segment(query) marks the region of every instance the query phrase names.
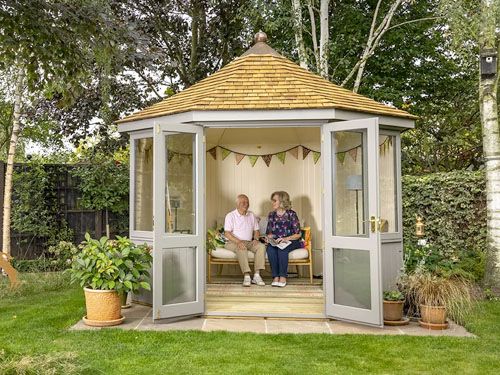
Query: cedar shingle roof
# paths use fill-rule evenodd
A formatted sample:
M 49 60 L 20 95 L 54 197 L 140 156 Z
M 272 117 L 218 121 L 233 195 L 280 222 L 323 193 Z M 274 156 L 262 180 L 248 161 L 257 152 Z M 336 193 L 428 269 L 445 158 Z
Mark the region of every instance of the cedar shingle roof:
M 121 123 L 196 110 L 247 110 L 320 109 L 332 108 L 413 119 L 418 118 L 409 113 L 377 102 L 373 100 L 340 87 L 300 67 L 291 61 L 280 55 L 265 43 L 258 42 L 242 56 L 237 58 L 217 72 L 186 89 L 162 101 L 117 121 Z

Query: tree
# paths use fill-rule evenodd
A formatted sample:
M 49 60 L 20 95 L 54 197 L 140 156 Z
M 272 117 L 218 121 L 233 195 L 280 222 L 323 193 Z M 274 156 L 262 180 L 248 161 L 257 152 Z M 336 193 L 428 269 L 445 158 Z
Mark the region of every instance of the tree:
M 84 89 L 83 85 L 89 78 L 88 69 L 102 57 L 109 58 L 119 47 L 108 42 L 113 29 L 109 27 L 109 12 L 107 7 L 91 0 L 69 2 L 62 0 L 49 1 L 35 0 L 28 2 L 20 0 L 1 0 L 0 5 L 0 68 L 4 77 L 9 77 L 14 87 L 14 105 L 13 124 L 9 147 L 5 181 L 3 239 L 3 252 L 10 255 L 10 238 L 12 175 L 14 159 L 19 136 L 22 129 L 21 123 L 23 111 L 32 98 L 44 96 L 57 98 L 61 106 L 67 105 Z
M 498 57 L 500 50 L 500 0 L 483 0 L 479 3 L 465 0 L 455 1 L 441 0 L 441 10 L 448 20 L 453 34 L 462 53 L 472 53 L 470 46 L 478 47 L 480 62 L 479 77 L 479 98 L 478 102 L 481 116 L 483 151 L 486 171 L 487 227 L 489 262 L 488 271 L 486 275 L 486 283 L 499 287 L 500 283 L 500 141 L 498 115 L 498 95 L 499 69 L 500 63 Z M 483 70 L 482 66 L 489 61 L 489 71 Z

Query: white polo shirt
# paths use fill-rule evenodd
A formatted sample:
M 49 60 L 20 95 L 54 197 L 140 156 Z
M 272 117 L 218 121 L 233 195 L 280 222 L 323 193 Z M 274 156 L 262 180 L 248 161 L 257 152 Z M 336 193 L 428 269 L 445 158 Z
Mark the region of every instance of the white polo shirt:
M 224 230 L 232 233 L 237 239 L 244 241 L 251 241 L 253 238 L 253 232 L 259 229 L 259 225 L 256 217 L 251 211 L 247 211 L 246 215 L 241 215 L 236 208 L 235 210 L 228 213 L 225 218 L 224 226 Z

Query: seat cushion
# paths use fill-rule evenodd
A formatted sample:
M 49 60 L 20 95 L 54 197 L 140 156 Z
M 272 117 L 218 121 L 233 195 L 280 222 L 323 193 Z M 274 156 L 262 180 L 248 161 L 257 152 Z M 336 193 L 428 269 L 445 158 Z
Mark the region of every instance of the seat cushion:
M 233 260 L 237 260 L 236 254 L 233 252 L 224 248 L 217 248 L 211 252 L 211 256 L 215 258 Z M 300 248 L 302 249 L 298 249 L 292 250 L 289 254 L 289 259 L 292 260 L 307 259 L 309 255 L 307 249 Z M 254 260 L 254 253 L 248 250 L 248 256 L 249 260 Z M 266 261 L 267 259 L 267 252 L 266 254 Z

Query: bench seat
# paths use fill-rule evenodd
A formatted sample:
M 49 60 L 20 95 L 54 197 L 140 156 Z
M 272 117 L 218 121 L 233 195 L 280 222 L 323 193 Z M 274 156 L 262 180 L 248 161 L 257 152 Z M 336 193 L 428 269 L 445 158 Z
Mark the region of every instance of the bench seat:
M 310 283 L 313 284 L 312 263 L 312 248 L 310 227 L 301 228 L 302 234 L 302 239 L 306 246 L 303 248 L 292 250 L 289 254 L 289 265 L 297 266 L 297 270 L 299 271 L 299 266 L 308 266 L 309 268 Z M 208 258 L 208 282 L 211 283 L 211 265 L 223 265 L 228 264 L 237 265 L 238 263 L 237 257 L 235 253 L 224 248 L 218 247 L 209 253 Z M 253 263 L 254 259 L 254 253 L 248 250 L 248 255 L 249 263 Z M 266 252 L 266 264 L 269 264 Z

